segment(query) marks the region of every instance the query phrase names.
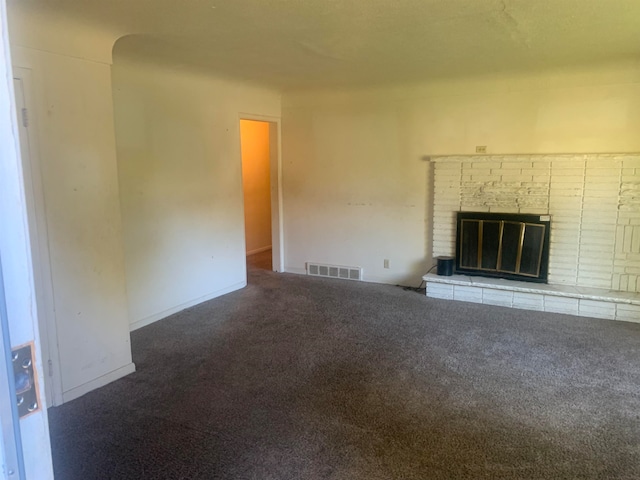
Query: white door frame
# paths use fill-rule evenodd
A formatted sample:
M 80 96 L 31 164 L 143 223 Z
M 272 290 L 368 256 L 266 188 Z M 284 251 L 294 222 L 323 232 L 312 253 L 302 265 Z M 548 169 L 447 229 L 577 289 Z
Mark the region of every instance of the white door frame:
M 63 392 L 61 379 L 53 280 L 52 279 L 46 208 L 42 178 L 42 172 L 37 139 L 37 121 L 33 99 L 33 87 L 31 69 L 13 67 L 14 80 L 22 84 L 22 91 L 15 90 L 20 136 L 22 163 L 31 243 L 39 327 L 44 370 L 43 375 L 48 406 L 56 406 L 63 404 Z M 22 102 L 27 110 L 25 123 L 21 112 Z M 24 98 L 18 98 L 21 93 Z
M 5 299 L 4 278 L 2 268 L 2 262 L 0 257 L 0 425 L 2 433 L 0 437 L 0 464 L 5 478 L 25 479 L 25 467 L 20 423 L 16 401 L 15 381 L 11 361 L 11 346 L 9 321 Z
M 17 119 L 7 24 L 6 0 L 0 0 L 0 232 L 0 255 L 2 259 L 2 273 L 6 306 L 6 322 L 0 333 L 6 356 L 8 348 L 30 342 L 34 344 L 36 385 L 42 380 L 41 355 L 30 249 L 27 215 Z M 20 439 L 14 434 L 12 439 L 10 429 L 6 429 L 4 409 L 0 415 L 2 422 L 2 439 L 0 443 L 0 477 L 5 478 L 23 478 L 45 480 L 53 480 L 47 412 L 41 408 L 22 421 L 13 421 L 13 429 L 20 428 Z M 17 400 L 9 388 L 0 388 L 0 408 Z M 0 360 L 0 367 L 13 374 L 12 359 L 5 356 Z M 21 449 L 24 468 L 20 471 L 21 459 L 14 454 Z M 40 398 L 44 397 L 44 389 L 39 389 Z M 12 476 L 9 469 L 15 471 Z
M 251 120 L 265 122 L 269 124 L 270 171 L 271 209 L 272 260 L 272 267 L 273 271 L 280 272 L 284 272 L 284 249 L 283 208 L 282 175 L 281 134 L 281 118 L 272 116 L 240 113 L 238 124 L 238 132 L 240 128 L 240 120 Z M 239 161 L 242 162 L 241 156 Z

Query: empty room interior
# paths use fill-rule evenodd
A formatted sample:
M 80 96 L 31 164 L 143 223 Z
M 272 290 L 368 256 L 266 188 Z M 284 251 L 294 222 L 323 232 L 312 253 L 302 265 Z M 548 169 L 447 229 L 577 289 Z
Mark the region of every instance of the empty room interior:
M 640 478 L 640 2 L 633 0 L 307 0 L 108 0 L 5 0 L 8 23 L 38 319 L 40 387 L 48 413 L 49 454 L 27 465 L 28 478 L 87 479 L 475 479 Z

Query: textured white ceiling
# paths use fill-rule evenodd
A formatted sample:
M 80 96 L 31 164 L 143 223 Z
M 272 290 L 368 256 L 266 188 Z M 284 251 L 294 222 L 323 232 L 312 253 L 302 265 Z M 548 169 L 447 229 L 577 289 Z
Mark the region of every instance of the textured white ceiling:
M 120 37 L 114 49 L 114 58 L 134 56 L 209 69 L 221 74 L 286 89 L 412 82 L 438 78 L 499 72 L 535 71 L 558 67 L 624 59 L 640 59 L 640 0 L 102 0 L 16 0 L 26 7 L 72 17 L 114 32 L 114 38 Z

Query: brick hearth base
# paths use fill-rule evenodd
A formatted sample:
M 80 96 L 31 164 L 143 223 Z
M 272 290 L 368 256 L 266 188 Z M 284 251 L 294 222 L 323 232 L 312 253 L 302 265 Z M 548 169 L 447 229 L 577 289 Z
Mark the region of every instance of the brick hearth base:
M 623 321 L 640 322 L 640 294 L 631 292 L 623 292 L 592 288 L 558 285 L 540 284 L 499 279 L 458 275 L 448 276 L 439 276 L 435 274 L 428 274 L 423 277 L 426 283 L 426 293 L 427 297 L 495 305 L 523 309 L 576 315 L 581 316 Z

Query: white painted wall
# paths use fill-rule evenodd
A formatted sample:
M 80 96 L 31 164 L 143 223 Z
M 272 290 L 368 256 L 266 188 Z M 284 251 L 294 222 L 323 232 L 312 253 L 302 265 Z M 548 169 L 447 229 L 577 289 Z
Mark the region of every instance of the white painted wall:
M 242 175 L 239 126 L 240 114 L 280 116 L 280 95 L 271 91 L 218 79 L 211 76 L 118 59 L 116 44 L 113 75 L 118 165 L 130 318 L 132 328 L 137 328 L 187 307 L 246 285 L 246 275 Z
M 240 120 L 243 190 L 244 196 L 245 236 L 247 254 L 257 253 L 271 248 L 272 240 L 271 219 L 270 148 L 269 142 L 270 130 L 270 123 L 250 120 Z
M 30 113 L 36 125 L 50 251 L 56 325 L 57 329 L 63 397 L 66 401 L 133 371 L 131 356 L 127 310 L 121 224 L 118 193 L 110 65 L 105 63 L 104 38 L 100 32 L 92 33 L 85 25 L 74 30 L 69 22 L 59 24 L 52 17 L 50 24 L 40 18 L 17 15 L 11 30 L 13 65 L 32 70 L 36 110 Z M 86 58 L 75 57 L 80 52 L 91 57 Z
M 474 153 L 476 145 L 486 145 L 489 153 L 640 152 L 640 66 L 636 64 L 618 64 L 524 76 L 506 76 L 456 80 L 412 86 L 354 90 L 302 92 L 283 96 L 283 173 L 285 232 L 285 270 L 303 273 L 307 261 L 363 266 L 365 280 L 392 283 L 398 282 L 418 284 L 421 276 L 432 263 L 431 216 L 432 174 L 424 156 Z M 384 258 L 390 259 L 390 269 L 383 269 Z

